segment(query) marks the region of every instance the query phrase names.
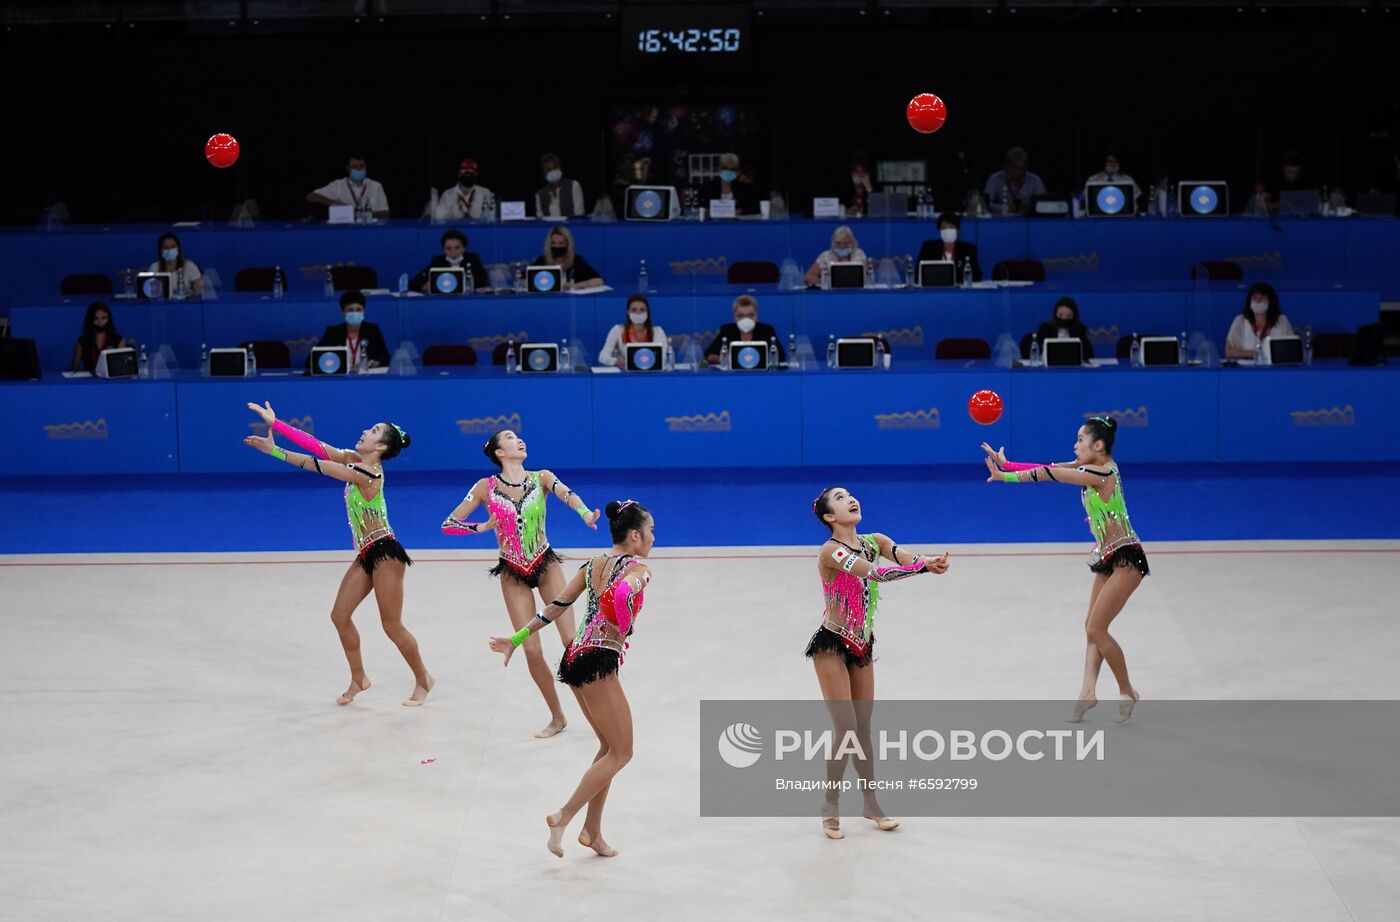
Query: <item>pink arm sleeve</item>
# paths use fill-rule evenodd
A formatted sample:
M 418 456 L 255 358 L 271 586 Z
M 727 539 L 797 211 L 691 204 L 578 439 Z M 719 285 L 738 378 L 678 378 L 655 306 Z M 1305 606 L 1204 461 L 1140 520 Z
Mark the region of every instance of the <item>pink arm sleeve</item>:
M 925 571 L 925 563 L 922 557 L 916 555 L 915 560 L 909 564 L 894 566 L 879 566 L 874 568 L 868 577 L 878 582 L 894 581 L 918 574 Z
M 441 529 L 442 533 L 450 535 L 477 534 L 479 531 L 479 526 L 475 523 L 471 523 L 460 521 L 450 516 L 441 524 Z
M 272 425 L 272 430 L 284 436 L 296 445 L 310 453 L 314 456 L 323 460 L 329 460 L 329 457 L 321 443 L 311 435 L 287 424 L 278 418 Z
M 1020 463 L 1007 461 L 1009 462 L 999 466 L 1002 471 L 1018 471 L 1049 467 L 1053 465 L 1046 464 Z

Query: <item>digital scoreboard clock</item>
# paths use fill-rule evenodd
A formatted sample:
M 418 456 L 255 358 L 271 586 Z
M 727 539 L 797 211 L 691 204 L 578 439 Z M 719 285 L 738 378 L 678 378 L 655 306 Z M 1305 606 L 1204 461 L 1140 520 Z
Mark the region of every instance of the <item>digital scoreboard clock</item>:
M 741 75 L 748 69 L 752 36 L 749 6 L 736 4 L 701 5 L 624 5 L 621 17 L 621 51 L 624 70 L 637 76 L 712 76 Z

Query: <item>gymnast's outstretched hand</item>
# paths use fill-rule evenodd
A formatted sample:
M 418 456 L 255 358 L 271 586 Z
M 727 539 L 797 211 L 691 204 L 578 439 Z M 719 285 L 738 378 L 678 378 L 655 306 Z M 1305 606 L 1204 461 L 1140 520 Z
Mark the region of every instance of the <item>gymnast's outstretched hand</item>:
M 251 402 L 247 403 L 247 407 L 262 418 L 264 423 L 270 426 L 276 421 L 276 415 L 269 402 L 265 401 L 263 407 Z
M 493 637 L 489 637 L 488 644 L 489 648 L 494 652 L 503 653 L 504 657 L 503 667 L 507 666 L 515 648 L 510 638 Z

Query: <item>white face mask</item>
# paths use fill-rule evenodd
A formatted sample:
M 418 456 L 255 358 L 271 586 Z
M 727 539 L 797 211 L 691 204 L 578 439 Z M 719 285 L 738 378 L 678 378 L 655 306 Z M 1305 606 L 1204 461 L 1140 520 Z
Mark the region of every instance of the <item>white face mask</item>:
M 741 332 L 746 334 L 752 332 L 756 326 L 756 322 L 755 318 L 745 317 L 736 321 L 736 325 Z
M 546 181 L 550 183 L 556 183 L 560 181 L 562 177 L 562 171 L 556 168 L 548 171 L 545 175 Z
M 639 325 L 645 324 L 648 318 L 647 312 L 629 312 L 629 317 L 632 323 Z
M 465 256 L 449 256 L 445 259 L 450 266 L 459 266 L 463 261 Z
M 1262 315 L 1267 313 L 1268 309 L 1268 302 L 1266 301 L 1253 300 L 1250 304 L 1250 307 L 1253 313 L 1257 315 Z
M 958 237 L 958 229 L 949 227 L 941 229 L 939 233 L 943 242 L 948 245 L 955 243 Z
M 857 174 L 853 173 L 851 176 L 852 184 L 867 187 L 868 185 L 865 175 Z

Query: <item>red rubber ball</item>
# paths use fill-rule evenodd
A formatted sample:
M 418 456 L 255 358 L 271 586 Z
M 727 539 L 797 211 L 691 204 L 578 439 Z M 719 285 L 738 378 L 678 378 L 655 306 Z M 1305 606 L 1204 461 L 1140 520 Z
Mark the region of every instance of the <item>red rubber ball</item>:
M 238 141 L 231 134 L 219 133 L 210 137 L 206 143 L 205 150 L 205 155 L 209 163 L 218 168 L 226 168 L 231 166 L 237 161 L 240 151 Z
M 982 390 L 973 394 L 969 400 L 968 407 L 969 414 L 974 421 L 982 425 L 990 425 L 996 422 L 1001 417 L 1003 410 L 1003 402 L 1001 398 L 994 390 Z

